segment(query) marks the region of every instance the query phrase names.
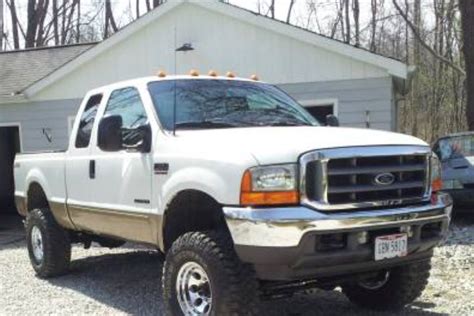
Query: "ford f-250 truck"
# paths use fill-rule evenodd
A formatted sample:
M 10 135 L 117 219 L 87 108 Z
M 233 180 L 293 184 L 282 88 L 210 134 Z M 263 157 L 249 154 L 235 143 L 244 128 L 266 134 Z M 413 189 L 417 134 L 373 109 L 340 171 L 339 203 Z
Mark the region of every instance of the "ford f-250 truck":
M 279 297 L 316 287 L 332 289 L 340 285 L 350 301 L 365 307 L 377 309 L 401 308 L 418 297 L 427 283 L 433 249 L 447 233 L 451 210 L 450 197 L 439 192 L 439 163 L 426 143 L 411 136 L 375 130 L 322 126 L 291 98 L 276 87 L 261 82 L 230 77 L 201 76 L 195 74 L 188 76 L 158 76 L 117 83 L 90 91 L 81 105 L 74 124 L 68 150 L 64 152 L 18 155 L 14 164 L 17 209 L 26 219 L 28 254 L 38 277 L 47 278 L 66 273 L 70 260 L 72 243 L 83 243 L 88 247 L 92 241 L 112 248 L 128 240 L 153 245 L 166 255 L 162 277 L 165 310 L 171 315 L 261 315 L 259 300 Z

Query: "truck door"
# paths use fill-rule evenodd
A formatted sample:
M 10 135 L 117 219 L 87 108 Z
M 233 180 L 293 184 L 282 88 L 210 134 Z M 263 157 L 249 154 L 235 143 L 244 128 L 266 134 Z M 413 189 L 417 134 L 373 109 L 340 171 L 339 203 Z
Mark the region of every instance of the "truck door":
M 85 98 L 85 105 L 81 106 L 71 136 L 66 158 L 66 177 L 67 201 L 68 211 L 74 224 L 76 219 L 80 218 L 84 211 L 92 206 L 93 200 L 92 191 L 88 189 L 92 186 L 92 180 L 89 175 L 90 165 L 90 161 L 89 157 L 91 153 L 91 136 L 100 104 L 103 98 L 102 94 L 95 94 Z
M 90 163 L 93 168 L 90 173 L 91 180 L 90 190 L 93 195 L 94 207 L 90 209 L 90 213 L 83 219 L 77 219 L 84 227 L 92 228 L 97 232 L 126 239 L 145 242 L 154 242 L 153 234 L 151 230 L 150 220 L 152 192 L 153 159 L 151 153 L 145 153 L 132 149 L 137 145 L 134 133 L 150 123 L 138 90 L 134 87 L 128 87 L 113 91 L 110 95 L 105 106 L 103 117 L 116 116 L 121 116 L 122 125 L 120 130 L 123 148 L 111 151 L 105 151 L 97 146 L 97 133 L 94 133 L 94 145 L 91 150 Z

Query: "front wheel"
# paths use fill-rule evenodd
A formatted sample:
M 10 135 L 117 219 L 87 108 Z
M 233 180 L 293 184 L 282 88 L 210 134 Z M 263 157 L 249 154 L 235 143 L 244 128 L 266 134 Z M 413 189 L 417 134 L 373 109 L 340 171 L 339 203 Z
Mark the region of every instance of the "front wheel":
M 348 297 L 350 301 L 364 308 L 379 310 L 395 310 L 400 309 L 411 303 L 420 296 L 427 285 L 430 273 L 431 265 L 429 259 L 427 261 L 409 264 L 381 272 L 374 278 L 349 284 L 342 287 L 344 294 Z
M 252 268 L 240 262 L 233 248 L 232 240 L 225 232 L 193 232 L 185 234 L 174 242 L 166 257 L 162 279 L 164 302 L 165 308 L 168 314 L 173 315 L 259 315 L 258 284 Z

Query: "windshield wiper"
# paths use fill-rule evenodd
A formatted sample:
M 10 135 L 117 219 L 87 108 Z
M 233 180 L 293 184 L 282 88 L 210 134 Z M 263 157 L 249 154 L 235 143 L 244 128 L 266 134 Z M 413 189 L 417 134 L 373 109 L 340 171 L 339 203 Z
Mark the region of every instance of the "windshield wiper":
M 208 121 L 189 121 L 187 122 L 181 122 L 176 124 L 176 128 L 221 128 L 238 127 L 238 125 L 226 122 Z
M 310 126 L 312 125 L 305 122 L 301 122 L 283 121 L 277 121 L 275 122 L 271 122 L 264 124 L 261 125 L 266 126 L 277 126 L 275 127 L 282 126 Z

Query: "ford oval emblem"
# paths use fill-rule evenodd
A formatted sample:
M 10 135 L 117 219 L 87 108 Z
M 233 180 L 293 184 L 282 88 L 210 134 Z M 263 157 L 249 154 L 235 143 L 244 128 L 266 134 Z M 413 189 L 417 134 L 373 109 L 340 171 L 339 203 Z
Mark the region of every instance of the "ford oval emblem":
M 374 178 L 374 182 L 376 185 L 383 186 L 387 186 L 393 184 L 395 181 L 395 176 L 391 173 L 383 173 L 376 175 Z

